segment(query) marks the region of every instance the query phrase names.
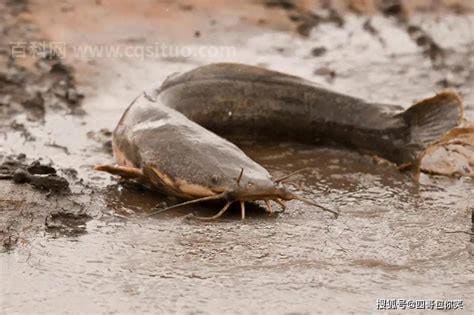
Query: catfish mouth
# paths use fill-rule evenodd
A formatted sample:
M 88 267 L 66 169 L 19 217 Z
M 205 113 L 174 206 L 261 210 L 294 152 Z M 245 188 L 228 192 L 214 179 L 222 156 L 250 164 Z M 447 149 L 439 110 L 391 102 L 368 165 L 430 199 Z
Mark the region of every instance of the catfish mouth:
M 270 187 L 258 188 L 260 187 L 239 188 L 232 192 L 228 192 L 228 201 L 246 201 L 269 200 L 282 200 L 286 201 L 294 199 L 294 197 L 292 193 L 288 191 L 285 187 L 281 186 L 274 185 Z

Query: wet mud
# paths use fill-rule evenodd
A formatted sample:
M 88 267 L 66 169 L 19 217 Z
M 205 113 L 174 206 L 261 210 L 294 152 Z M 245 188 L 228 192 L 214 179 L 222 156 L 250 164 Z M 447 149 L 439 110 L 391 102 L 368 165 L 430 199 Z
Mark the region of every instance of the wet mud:
M 290 202 L 285 213 L 269 217 L 259 204 L 249 208 L 247 220 L 241 222 L 238 206 L 218 222 L 199 222 L 185 219 L 186 214 L 213 215 L 216 205 L 199 205 L 147 218 L 149 210 L 179 202 L 133 182 L 120 180 L 92 170 L 95 164 L 111 163 L 110 132 L 132 99 L 142 91 L 163 81 L 169 74 L 212 62 L 240 62 L 263 66 L 305 77 L 329 88 L 363 98 L 406 107 L 445 88 L 453 88 L 463 96 L 466 119 L 474 121 L 473 14 L 461 0 L 456 7 L 401 7 L 393 0 L 386 8 L 344 5 L 311 10 L 314 1 L 247 1 L 231 4 L 227 1 L 164 2 L 148 1 L 41 1 L 1 2 L 3 36 L 0 40 L 0 125 L 0 307 L 5 314 L 18 313 L 344 313 L 376 312 L 376 300 L 386 298 L 427 299 L 464 299 L 464 312 L 473 312 L 474 279 L 472 229 L 474 182 L 469 176 L 450 177 L 399 171 L 395 166 L 380 159 L 341 148 L 273 142 L 262 143 L 239 139 L 230 139 L 278 178 L 301 168 L 309 169 L 287 180 L 292 190 L 342 213 L 338 220 L 298 201 Z M 147 46 L 158 43 L 173 47 L 198 45 L 235 47 L 234 53 L 217 54 L 93 57 L 72 51 L 79 45 Z M 50 51 L 11 57 L 11 42 L 44 41 L 66 42 L 67 54 Z M 459 154 L 469 165 L 471 139 L 467 135 L 457 139 L 465 144 L 444 139 L 442 149 Z M 433 149 L 433 154 L 447 154 Z

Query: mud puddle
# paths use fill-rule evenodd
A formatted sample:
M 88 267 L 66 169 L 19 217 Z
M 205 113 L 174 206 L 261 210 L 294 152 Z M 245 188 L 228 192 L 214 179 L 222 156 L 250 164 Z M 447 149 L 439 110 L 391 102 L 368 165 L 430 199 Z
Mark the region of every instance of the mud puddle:
M 47 106 L 41 119 L 30 119 L 27 113 L 9 115 L 0 142 L 2 158 L 25 153 L 28 164 L 40 158 L 68 180 L 71 192 L 65 196 L 46 194 L 25 184 L 0 181 L 2 229 L 12 247 L 0 255 L 2 268 L 1 305 L 5 313 L 247 313 L 315 313 L 374 312 L 379 298 L 436 299 L 464 299 L 465 311 L 474 310 L 469 298 L 474 294 L 473 247 L 468 234 L 446 232 L 471 230 L 474 184 L 472 178 L 453 179 L 422 174 L 418 183 L 410 175 L 368 156 L 336 148 L 324 148 L 282 143 L 239 143 L 243 149 L 278 177 L 306 166 L 311 169 L 289 180 L 292 188 L 328 207 L 338 209 L 342 214 L 338 220 L 298 202 L 291 202 L 285 213 L 271 218 L 256 207 L 250 211 L 248 220 L 240 221 L 236 210 L 220 221 L 209 224 L 182 219 L 190 210 L 209 215 L 210 209 L 193 208 L 167 213 L 155 218 L 145 218 L 146 209 L 176 202 L 134 184 L 118 182 L 106 174 L 93 172 L 92 165 L 112 161 L 109 149 L 110 132 L 131 100 L 142 90 L 158 84 L 169 74 L 211 62 L 234 61 L 256 64 L 302 76 L 334 89 L 371 100 L 407 106 L 446 87 L 454 87 L 462 93 L 468 118 L 474 119 L 473 67 L 472 40 L 474 20 L 472 15 L 443 13 L 442 22 L 432 13 L 418 13 L 410 17 L 412 23 L 421 27 L 446 51 L 442 64 L 436 64 L 401 23 L 392 17 L 343 15 L 343 25 L 323 21 L 302 36 L 284 8 L 248 3 L 227 7 L 221 2 L 167 3 L 125 1 L 120 4 L 106 1 L 75 2 L 31 1 L 20 16 L 36 27 L 35 36 L 57 42 L 65 42 L 69 49 L 62 62 L 74 68 L 75 85 L 84 98 L 80 107 L 86 114 L 78 115 L 65 108 L 51 109 Z M 81 45 L 135 47 L 152 46 L 157 43 L 176 48 L 196 46 L 232 47 L 214 55 L 206 53 L 189 56 L 176 55 L 93 57 L 87 54 L 74 54 L 72 48 Z M 75 175 L 69 176 L 59 170 L 72 168 Z M 11 128 L 12 121 L 24 127 Z

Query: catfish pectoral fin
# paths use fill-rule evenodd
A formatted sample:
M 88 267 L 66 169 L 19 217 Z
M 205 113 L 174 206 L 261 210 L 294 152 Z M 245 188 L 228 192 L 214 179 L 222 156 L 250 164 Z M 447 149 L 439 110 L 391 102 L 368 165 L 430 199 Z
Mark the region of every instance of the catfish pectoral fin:
M 115 165 L 98 165 L 94 167 L 95 170 L 107 172 L 111 174 L 120 176 L 124 178 L 133 179 L 142 179 L 144 176 L 141 170 L 141 169 L 131 167 Z

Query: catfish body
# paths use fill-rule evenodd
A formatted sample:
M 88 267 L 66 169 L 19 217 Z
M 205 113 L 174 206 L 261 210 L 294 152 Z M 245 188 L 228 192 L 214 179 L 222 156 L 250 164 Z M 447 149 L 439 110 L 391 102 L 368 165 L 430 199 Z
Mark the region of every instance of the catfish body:
M 454 127 L 458 126 L 462 118 L 462 104 L 456 93 L 446 92 L 420 102 L 405 111 L 401 106 L 373 103 L 323 88 L 308 80 L 282 73 L 248 65 L 223 63 L 204 66 L 180 75 L 171 76 L 155 92 L 157 97 L 166 105 L 182 113 L 190 119 L 220 135 L 233 135 L 278 141 L 299 141 L 309 143 L 338 143 L 362 151 L 378 155 L 398 164 L 413 163 L 427 146 Z
M 113 134 L 113 149 L 118 165 L 138 170 L 146 181 L 159 190 L 182 198 L 189 199 L 211 196 L 226 192 L 241 190 L 255 186 L 260 191 L 271 191 L 275 186 L 268 171 L 250 158 L 235 145 L 188 119 L 180 113 L 164 105 L 158 100 L 152 99 L 147 94 L 143 94 L 133 102 L 122 117 Z
M 124 113 L 113 134 L 113 150 L 118 166 L 103 165 L 96 168 L 126 177 L 138 178 L 167 193 L 187 199 L 195 199 L 213 197 L 224 197 L 229 201 L 219 215 L 234 201 L 240 201 L 244 218 L 245 209 L 243 201 L 256 200 L 265 200 L 270 211 L 269 200 L 278 201 L 296 199 L 311 202 L 291 193 L 277 181 L 273 180 L 267 170 L 255 162 L 236 146 L 218 135 L 239 135 L 275 141 L 335 142 L 378 155 L 399 164 L 415 163 L 425 148 L 461 122 L 462 116 L 462 104 L 456 93 L 445 92 L 417 103 L 403 112 L 401 107 L 373 103 L 325 89 L 307 80 L 278 72 L 241 64 L 212 64 L 178 75 L 171 76 L 159 87 L 139 96 Z

